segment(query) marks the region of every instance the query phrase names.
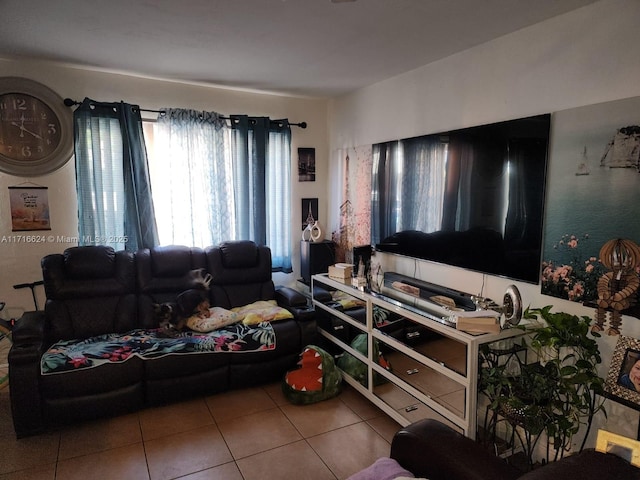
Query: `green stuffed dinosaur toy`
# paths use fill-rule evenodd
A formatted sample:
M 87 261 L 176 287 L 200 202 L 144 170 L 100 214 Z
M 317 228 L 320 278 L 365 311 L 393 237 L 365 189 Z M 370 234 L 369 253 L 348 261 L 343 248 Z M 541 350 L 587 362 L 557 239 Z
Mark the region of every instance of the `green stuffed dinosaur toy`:
M 287 373 L 282 384 L 282 390 L 285 396 L 291 403 L 300 405 L 309 404 L 332 398 L 339 394 L 341 390 L 342 378 L 341 374 L 336 367 L 332 356 L 321 348 L 313 345 L 308 345 L 304 349 L 299 362 L 300 367 Z

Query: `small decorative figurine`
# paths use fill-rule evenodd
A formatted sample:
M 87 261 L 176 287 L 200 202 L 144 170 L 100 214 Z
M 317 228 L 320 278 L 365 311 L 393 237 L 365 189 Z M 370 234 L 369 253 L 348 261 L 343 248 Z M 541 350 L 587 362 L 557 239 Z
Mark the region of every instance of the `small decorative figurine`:
M 596 322 L 592 328 L 592 332 L 596 333 L 604 330 L 604 324 L 607 312 L 610 312 L 609 328 L 607 330 L 607 335 L 619 335 L 622 318 L 622 311 L 632 307 L 637 301 L 637 292 L 640 285 L 640 281 L 636 269 L 640 264 L 640 247 L 633 241 L 626 239 L 614 239 L 605 243 L 600 251 L 600 262 L 610 271 L 601 276 L 597 285 L 598 298 L 596 312 Z

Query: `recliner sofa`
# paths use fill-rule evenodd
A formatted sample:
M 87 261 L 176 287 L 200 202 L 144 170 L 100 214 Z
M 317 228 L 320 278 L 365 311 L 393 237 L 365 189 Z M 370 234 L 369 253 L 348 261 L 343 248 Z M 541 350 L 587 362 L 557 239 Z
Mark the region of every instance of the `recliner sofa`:
M 412 473 L 415 477 L 436 480 L 553 480 L 567 479 L 594 480 L 640 480 L 640 469 L 632 465 L 626 460 L 612 453 L 602 453 L 589 448 L 527 472 L 523 472 L 496 456 L 482 445 L 462 435 L 448 426 L 433 419 L 426 419 L 414 423 L 398 431 L 392 441 L 390 456 L 403 468 Z
M 285 287 L 276 289 L 272 281 L 270 248 L 247 241 L 233 241 L 203 249 L 183 246 L 158 247 L 133 253 L 102 246 L 71 247 L 60 254 L 47 255 L 41 261 L 46 297 L 45 311 L 26 312 L 13 329 L 13 345 L 9 354 L 11 406 L 15 431 L 18 438 L 42 432 L 50 426 L 133 411 L 144 407 L 279 379 L 295 365 L 304 346 L 315 341 L 316 329 L 313 309 L 308 306 L 307 298 L 295 290 Z M 208 294 L 210 305 L 230 309 L 261 300 L 274 300 L 293 314 L 293 318 L 271 322 L 268 327 L 276 348 L 237 352 L 232 350 L 183 354 L 165 354 L 147 358 L 132 356 L 124 361 L 112 361 L 90 368 L 69 369 L 61 373 L 43 374 L 41 362 L 45 351 L 56 342 L 85 340 L 108 334 L 122 334 L 137 329 L 156 329 L 160 326 L 153 305 L 175 301 L 179 294 L 195 286 L 193 272 L 200 270 L 211 275 Z M 260 325 L 250 331 L 260 333 Z

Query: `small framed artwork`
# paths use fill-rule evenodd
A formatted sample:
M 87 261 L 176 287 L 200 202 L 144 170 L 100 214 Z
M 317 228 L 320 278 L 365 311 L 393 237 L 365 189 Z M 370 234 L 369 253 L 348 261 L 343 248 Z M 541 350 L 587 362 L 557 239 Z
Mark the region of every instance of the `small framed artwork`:
M 26 231 L 51 230 L 49 212 L 49 205 L 47 191 L 47 187 L 37 186 L 9 186 L 9 195 L 12 225 L 12 231 Z
M 605 383 L 605 392 L 621 403 L 636 409 L 640 411 L 640 340 L 633 338 L 620 335 L 613 354 L 608 374 Z
M 318 219 L 318 198 L 302 198 L 302 231 L 309 225 L 313 225 Z
M 298 148 L 298 169 L 299 181 L 315 181 L 316 171 L 316 167 L 315 148 Z
M 626 437 L 603 430 L 598 430 L 595 450 L 602 453 L 612 453 L 622 458 L 636 467 L 640 467 L 640 441 Z

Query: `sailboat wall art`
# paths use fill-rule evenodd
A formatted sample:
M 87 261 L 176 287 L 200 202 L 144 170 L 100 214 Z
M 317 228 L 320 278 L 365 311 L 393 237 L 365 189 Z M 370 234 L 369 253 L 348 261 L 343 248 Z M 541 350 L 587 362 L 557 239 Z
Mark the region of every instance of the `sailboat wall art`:
M 543 253 L 541 267 L 541 290 L 543 294 L 589 304 L 597 299 L 597 281 L 607 271 L 598 258 L 600 250 L 607 241 L 618 238 L 629 239 L 640 244 L 640 96 L 562 111 L 553 114 L 546 193 Z
M 590 175 L 589 160 L 587 152 L 587 148 L 585 145 L 575 174 L 576 175 Z

